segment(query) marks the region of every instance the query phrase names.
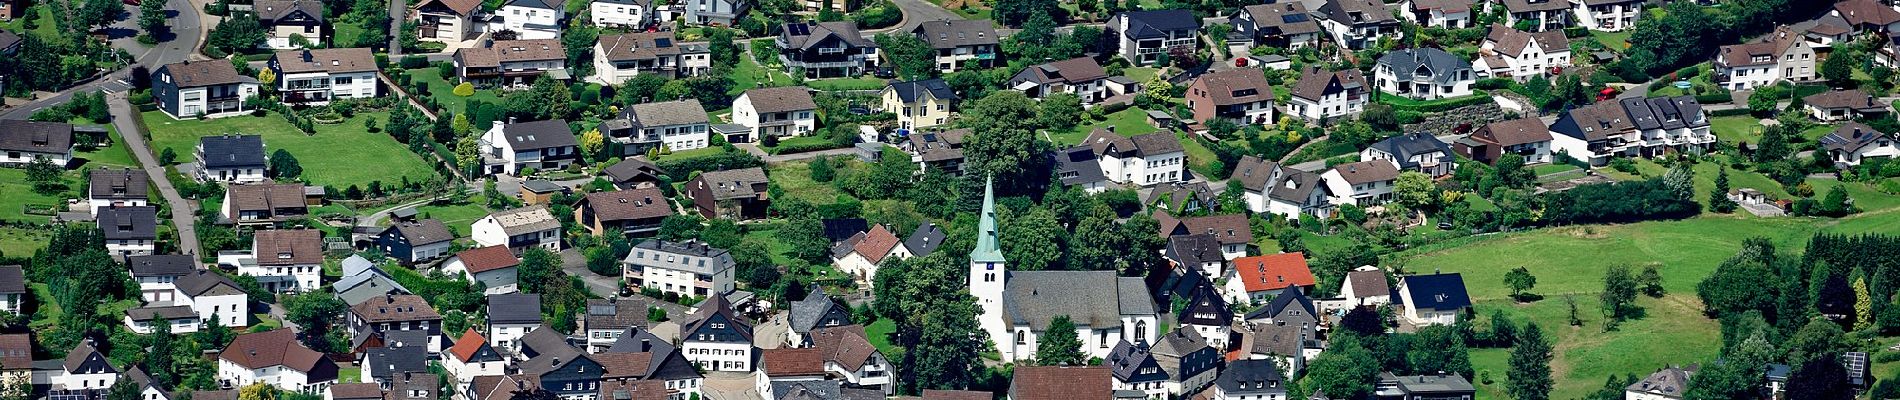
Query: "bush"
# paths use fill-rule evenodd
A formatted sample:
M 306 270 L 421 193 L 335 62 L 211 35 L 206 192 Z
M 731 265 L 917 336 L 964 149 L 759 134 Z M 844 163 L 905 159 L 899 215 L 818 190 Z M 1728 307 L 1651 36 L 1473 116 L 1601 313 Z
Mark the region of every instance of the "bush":
M 1475 82 L 1472 87 L 1479 90 L 1497 90 L 1510 88 L 1516 83 L 1510 78 L 1487 78 Z
M 473 95 L 475 90 L 471 82 L 462 82 L 452 90 L 452 94 L 459 97 L 468 97 Z
M 762 166 L 763 162 L 757 157 L 741 151 L 730 151 L 713 155 L 686 158 L 674 157 L 662 158 L 654 164 L 666 173 L 667 177 L 676 182 L 684 182 L 690 180 L 700 172 L 756 167 Z
M 1632 222 L 1659 219 L 1674 219 L 1692 216 L 1700 211 L 1700 206 L 1693 200 L 1677 198 L 1659 178 L 1650 180 L 1583 185 L 1567 191 L 1546 193 L 1541 196 L 1545 205 L 1544 221 L 1553 225 Z
M 399 61 L 399 67 L 406 69 L 416 69 L 429 67 L 430 63 L 426 56 L 418 55 L 408 55 L 403 57 Z
M 1423 114 L 1419 112 L 1407 110 L 1394 111 L 1394 116 L 1396 121 L 1401 124 L 1411 124 L 1424 122 L 1425 119 Z
M 1712 117 L 1739 116 L 1751 115 L 1751 110 L 1744 108 L 1734 108 L 1730 109 L 1722 109 L 1709 112 Z
M 761 135 L 760 140 L 760 145 L 763 147 L 776 147 L 780 144 L 780 139 L 775 135 L 768 134 L 766 135 Z
M 1710 104 L 1729 103 L 1734 100 L 1730 92 L 1718 92 L 1714 93 L 1696 95 L 1695 98 L 1700 104 Z
M 1613 170 L 1629 174 L 1636 174 L 1639 172 L 1635 163 L 1631 160 L 1627 158 L 1617 158 L 1609 162 L 1609 165 Z
M 840 145 L 834 141 L 824 141 L 820 142 L 808 142 L 786 143 L 771 149 L 771 154 L 790 154 L 835 149 L 845 147 Z

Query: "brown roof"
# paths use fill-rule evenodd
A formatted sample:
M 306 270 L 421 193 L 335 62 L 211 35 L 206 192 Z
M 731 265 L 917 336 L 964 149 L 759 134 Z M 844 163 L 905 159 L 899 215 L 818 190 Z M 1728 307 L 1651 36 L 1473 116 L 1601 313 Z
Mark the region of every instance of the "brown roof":
M 231 204 L 226 208 L 233 208 L 237 211 L 271 211 L 277 208 L 305 208 L 304 185 L 298 184 L 263 183 L 228 185 L 227 195 Z
M 755 111 L 761 113 L 770 113 L 806 110 L 812 110 L 817 107 L 808 89 L 800 86 L 786 86 L 784 87 L 762 88 L 747 90 L 743 95 L 752 105 Z
M 1284 2 L 1280 3 L 1253 5 L 1246 6 L 1242 9 L 1253 18 L 1254 24 L 1264 30 L 1269 27 L 1278 29 L 1280 35 L 1296 35 L 1320 32 L 1320 26 L 1313 18 L 1307 7 L 1302 2 Z M 1286 18 L 1294 15 L 1306 17 Z
M 1545 52 L 1559 51 L 1569 51 L 1569 42 L 1561 31 L 1549 31 L 1533 33 L 1523 31 L 1500 24 L 1492 24 L 1486 40 L 1494 42 L 1493 50 L 1515 57 L 1520 56 L 1527 46 L 1534 41 Z
M 960 390 L 943 390 L 927 389 L 922 392 L 921 399 L 924 400 L 991 400 L 994 396 L 988 392 Z
M 1547 127 L 1538 118 L 1532 117 L 1491 123 L 1483 127 L 1477 132 L 1470 136 L 1474 139 L 1491 143 L 1501 146 L 1508 146 L 1548 141 L 1553 140 Z
M 584 199 L 585 207 L 591 209 L 594 216 L 601 221 L 618 221 L 660 218 L 676 214 L 674 209 L 658 187 L 643 187 L 639 188 L 608 192 L 588 193 Z
M 643 378 L 647 372 L 654 354 L 646 352 L 632 353 L 625 353 L 604 352 L 587 356 L 601 365 L 603 369 L 603 379 L 612 380 L 616 378 Z
M 417 8 L 420 8 L 432 2 L 439 3 L 453 11 L 463 15 L 468 15 L 474 12 L 484 2 L 480 0 L 424 0 L 418 3 Z
M 1395 164 L 1388 160 L 1380 159 L 1338 165 L 1332 169 L 1350 184 L 1359 184 L 1382 181 L 1395 180 L 1399 173 Z
M 1468 0 L 1412 0 L 1411 4 L 1411 8 L 1416 11 L 1431 10 L 1439 10 L 1445 13 L 1452 13 L 1467 12 L 1471 10 L 1472 1 Z
M 455 340 L 453 345 L 446 351 L 461 360 L 467 360 L 473 356 L 482 346 L 486 344 L 486 340 L 484 336 L 473 328 L 469 328 L 464 331 L 459 339 Z
M 259 265 L 269 266 L 322 264 L 323 260 L 321 236 L 320 231 L 307 229 L 295 230 L 262 230 L 254 233 L 255 242 L 253 252 Z
M 1190 87 L 1190 96 L 1204 97 L 1221 106 L 1272 100 L 1274 94 L 1262 71 L 1251 69 L 1237 69 L 1210 73 L 1199 76 Z M 1203 93 L 1196 93 L 1192 91 L 1206 91 Z
M 716 199 L 753 198 L 763 196 L 765 187 L 769 181 L 763 169 L 758 167 L 704 172 L 697 178 L 709 186 L 705 189 Z
M 379 384 L 375 383 L 341 383 L 330 386 L 329 390 L 330 398 L 335 399 L 381 399 L 383 395 Z
M 1751 43 L 1724 46 L 1720 47 L 1720 56 L 1724 65 L 1733 67 L 1774 64 L 1783 47 L 1777 42 L 1755 42 Z M 1766 57 L 1765 61 L 1757 62 L 1753 61 L 1755 57 Z
M 856 371 L 871 361 L 871 357 L 879 352 L 877 348 L 869 342 L 863 326 L 854 324 L 841 326 L 819 328 L 812 331 L 813 348 L 819 349 L 825 361 L 836 362 L 847 370 Z
M 235 68 L 230 62 L 216 61 L 193 62 L 189 61 L 171 64 L 162 67 L 169 73 L 175 85 L 181 88 L 229 84 L 239 83 L 245 78 L 238 74 Z
M 477 376 L 472 378 L 468 390 L 474 393 L 473 400 L 509 400 L 513 398 L 516 391 L 523 387 L 533 388 L 541 386 L 537 376 L 526 374 L 516 374 L 514 375 L 499 375 Z
M 665 400 L 669 398 L 669 391 L 664 380 L 609 379 L 601 381 L 598 400 Z
M 90 197 L 97 199 L 147 199 L 149 189 L 149 177 L 144 171 L 125 168 L 103 168 L 92 170 L 89 175 L 89 186 Z
M 520 260 L 514 256 L 506 245 L 497 245 L 466 250 L 455 254 L 464 264 L 470 274 L 479 273 L 502 268 L 514 267 L 519 264 Z
M 422 245 L 438 243 L 455 239 L 454 234 L 438 219 L 425 219 L 417 222 L 401 222 L 389 228 L 397 230 L 399 234 L 410 241 L 414 245 Z
M 33 345 L 29 334 L 23 333 L 7 334 L 0 335 L 0 370 L 26 370 L 32 368 L 32 349 Z
M 1502 0 L 1503 4 L 1508 11 L 1514 13 L 1518 13 L 1538 11 L 1546 11 L 1567 10 L 1572 8 L 1571 3 L 1566 0 L 1548 0 L 1544 1 L 1520 0 Z
M 1579 129 L 1587 129 L 1583 133 L 1587 140 L 1599 140 L 1615 135 L 1620 135 L 1635 128 L 1634 122 L 1629 118 L 1625 109 L 1617 102 L 1603 102 L 1569 110 L 1568 115 L 1576 124 Z
M 1874 0 L 1846 0 L 1834 4 L 1834 10 L 1850 23 L 1854 25 L 1889 25 L 1900 21 L 1900 12 L 1890 8 Z
M 284 73 L 298 73 L 321 72 L 335 73 L 372 72 L 377 70 L 374 57 L 369 48 L 337 48 L 335 49 L 312 49 L 281 51 L 277 52 L 273 58 Z
M 653 59 L 658 57 L 676 55 L 680 53 L 680 48 L 677 44 L 675 37 L 671 31 L 659 32 L 638 32 L 601 36 L 599 40 L 599 44 L 604 52 L 601 56 L 610 61 L 624 61 Z
M 1872 96 L 1858 89 L 1849 90 L 1833 90 L 1808 96 L 1802 99 L 1805 104 L 1821 108 L 1845 108 L 1862 109 L 1877 108 L 1882 107 Z
M 1360 297 L 1381 296 L 1390 295 L 1390 285 L 1383 272 L 1376 270 L 1356 270 L 1348 273 L 1346 280 L 1351 287 L 1355 295 Z
M 764 349 L 759 351 L 760 355 L 759 367 L 768 376 L 796 376 L 821 375 L 825 373 L 824 366 L 824 354 L 817 348 L 790 348 Z
M 1317 101 L 1321 99 L 1326 95 L 1356 88 L 1363 90 L 1367 87 L 1365 79 L 1361 71 L 1354 69 L 1328 72 L 1317 69 L 1313 69 L 1304 73 L 1292 91 L 1292 95 L 1300 98 Z
M 1107 74 L 1104 68 L 1091 57 L 1078 57 L 1076 58 L 1037 65 L 1030 68 L 1039 83 L 1062 82 L 1076 84 L 1106 78 Z
M 1084 140 L 1082 144 L 1091 146 L 1097 155 L 1104 155 L 1112 153 L 1121 154 L 1132 154 L 1136 156 L 1150 156 L 1183 151 L 1184 147 L 1171 131 L 1163 131 L 1129 137 L 1099 128 L 1090 133 Z
M 1013 400 L 1106 400 L 1112 398 L 1112 376 L 1109 368 L 1104 366 L 1071 367 L 1067 366 L 1025 366 L 1015 368 L 1011 384 L 1009 398 Z
M 864 239 L 855 246 L 854 250 L 873 264 L 881 262 L 897 245 L 901 243 L 901 239 L 897 237 L 883 225 L 879 223 L 866 233 Z
M 1185 227 L 1189 234 L 1198 234 L 1202 233 L 1215 235 L 1221 244 L 1247 244 L 1253 242 L 1253 237 L 1247 216 L 1238 214 L 1206 216 L 1181 219 L 1177 222 Z M 1163 224 L 1163 229 L 1169 229 L 1168 225 Z
M 249 369 L 260 369 L 279 365 L 305 373 L 311 372 L 319 363 L 327 361 L 323 354 L 305 347 L 297 341 L 295 333 L 289 327 L 262 332 L 239 334 L 220 354 L 221 358 Z
M 441 316 L 434 311 L 426 299 L 416 295 L 385 295 L 380 299 L 371 299 L 351 307 L 351 314 L 358 318 L 370 323 L 413 321 L 442 320 Z
M 537 40 L 507 40 L 495 41 L 487 48 L 465 48 L 456 50 L 455 57 L 461 60 L 466 67 L 499 67 L 503 62 L 565 60 L 565 50 L 559 39 L 541 39 Z

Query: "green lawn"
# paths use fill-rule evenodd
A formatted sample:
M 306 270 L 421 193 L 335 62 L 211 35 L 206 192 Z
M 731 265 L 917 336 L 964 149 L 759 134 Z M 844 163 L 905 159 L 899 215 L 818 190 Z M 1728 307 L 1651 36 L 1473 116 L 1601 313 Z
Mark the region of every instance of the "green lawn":
M 720 154 L 724 152 L 723 148 L 719 147 L 707 147 L 705 148 L 679 151 L 675 151 L 669 154 L 660 156 L 659 159 L 684 158 L 691 158 L 715 155 Z
M 1318 142 L 1310 143 L 1286 159 L 1286 164 L 1295 164 L 1310 161 L 1327 159 L 1343 155 L 1358 153 L 1357 149 L 1347 143 L 1337 142 L 1322 139 Z
M 810 149 L 808 146 L 825 146 L 829 148 L 839 147 L 830 143 L 829 139 L 817 136 L 802 136 L 780 139 L 776 146 L 770 147 L 761 147 L 769 153 L 777 154 L 781 148 L 792 147 Z
M 107 131 L 112 144 L 110 146 L 97 148 L 93 151 L 75 151 L 74 157 L 88 160 L 87 166 L 107 166 L 136 168 L 140 166 L 139 162 L 133 156 L 120 135 L 115 125 L 109 124 L 102 124 Z M 90 124 L 90 121 L 79 120 L 75 119 L 74 124 Z
M 429 97 L 433 98 L 446 110 L 453 113 L 459 113 L 464 111 L 466 102 L 478 100 L 491 103 L 500 103 L 500 95 L 497 90 L 489 89 L 483 90 L 478 88 L 473 95 L 466 97 L 453 95 L 453 88 L 457 85 L 448 81 L 454 77 L 441 77 L 436 68 L 420 68 L 407 71 L 412 80 L 423 82 L 431 93 Z
M 1128 67 L 1123 70 L 1123 75 L 1137 82 L 1145 84 L 1159 73 L 1159 69 L 1151 67 Z
M 63 206 L 65 198 L 77 198 L 76 189 L 81 183 L 79 173 L 75 171 L 68 171 L 62 175 L 70 189 L 66 193 L 51 195 L 43 195 L 35 192 L 27 181 L 25 169 L 15 168 L 0 168 L 0 193 L 6 193 L 0 196 L 0 220 L 19 221 L 42 223 L 51 220 L 49 216 L 25 214 L 25 207 L 29 205 L 52 207 Z
M 1541 164 L 1533 167 L 1532 168 L 1535 173 L 1540 176 L 1545 175 L 1575 170 L 1579 169 L 1578 167 L 1568 164 Z
M 54 21 L 52 8 L 45 4 L 37 4 L 27 9 L 28 13 L 37 14 L 35 29 L 31 30 L 24 29 L 25 18 L 17 18 L 0 24 L 0 28 L 10 32 L 18 33 L 29 32 L 41 39 L 56 43 L 66 43 L 64 37 L 60 34 Z
M 792 80 L 790 76 L 781 70 L 773 69 L 759 64 L 754 58 L 747 55 L 742 55 L 739 65 L 733 69 L 732 76 L 734 85 L 728 93 L 736 96 L 747 90 L 760 87 L 789 85 Z M 729 103 L 723 107 L 716 105 L 709 107 L 709 109 L 721 109 L 730 107 Z
M 837 78 L 813 80 L 807 80 L 804 85 L 815 89 L 831 91 L 836 90 L 878 90 L 886 87 L 886 80 L 873 77 L 860 77 L 856 78 Z
M 1602 314 L 1597 311 L 1600 304 L 1594 296 L 1575 296 L 1584 326 L 1572 327 L 1567 324 L 1568 306 L 1562 298 L 1554 297 L 1526 305 L 1507 300 L 1478 302 L 1476 310 L 1487 319 L 1494 310 L 1503 309 L 1518 325 L 1533 320 L 1555 341 L 1552 375 L 1555 383 L 1550 399 L 1577 399 L 1599 388 L 1608 376 L 1633 373 L 1640 377 L 1668 365 L 1707 362 L 1713 359 L 1719 347 L 1719 323 L 1701 316 L 1699 304 L 1692 293 L 1676 293 L 1660 299 L 1640 297 L 1637 303 L 1648 312 L 1647 317 L 1621 324 L 1616 332 L 1602 333 Z M 1478 399 L 1505 400 L 1509 349 L 1471 349 L 1471 360 L 1475 371 L 1487 371 L 1493 383 L 1489 385 L 1474 381 L 1479 387 Z
M 487 201 L 479 196 L 472 196 L 467 202 L 460 204 L 447 204 L 439 205 L 433 204 L 417 207 L 419 218 L 430 218 L 439 220 L 451 229 L 457 237 L 467 237 L 470 233 L 470 227 L 474 221 L 491 213 L 483 205 Z
M 1757 143 L 1760 138 L 1762 126 L 1759 119 L 1749 116 L 1725 116 L 1711 118 L 1711 133 L 1715 135 L 1720 142 L 1732 144 L 1739 142 Z
M 767 173 L 775 184 L 784 189 L 787 195 L 816 204 L 830 204 L 838 202 L 842 192 L 837 189 L 834 182 L 816 182 L 811 177 L 809 162 L 787 162 L 767 165 Z M 848 156 L 830 158 L 840 173 L 847 169 L 863 169 L 855 159 L 846 162 L 844 166 L 839 168 L 838 161 L 850 159 Z
M 1451 103 L 1463 101 L 1469 101 L 1468 99 L 1476 97 L 1489 97 L 1489 95 L 1481 92 L 1466 96 L 1427 100 L 1414 99 L 1382 91 L 1377 93 L 1376 98 L 1378 102 L 1391 105 L 1396 108 L 1403 109 L 1414 109 L 1430 105 Z
M 364 119 L 385 120 L 386 112 L 362 113 L 338 125 L 316 125 L 316 135 L 306 135 L 289 125 L 282 117 L 275 115 L 260 117 L 243 116 L 205 120 L 175 120 L 160 112 L 145 112 L 143 117 L 150 132 L 155 153 L 168 147 L 188 158 L 200 137 L 227 133 L 258 134 L 263 136 L 267 151 L 285 149 L 298 159 L 304 170 L 304 179 L 316 185 L 327 185 L 343 188 L 353 185 L 366 186 L 373 180 L 395 185 L 404 177 L 415 183 L 426 180 L 435 174 L 429 163 L 402 144 L 382 133 L 367 133 L 362 128 Z
M 898 346 L 892 343 L 889 336 L 895 332 L 895 322 L 888 319 L 881 319 L 865 327 L 866 335 L 871 344 L 882 352 L 884 356 L 888 358 L 895 357 L 903 351 Z
M 0 256 L 13 257 L 24 257 L 32 255 L 37 250 L 45 247 L 50 235 L 44 231 L 7 227 L 0 229 Z
M 1148 122 L 1146 112 L 1138 108 L 1131 107 L 1105 116 L 1104 121 L 1097 121 L 1079 125 L 1071 129 L 1045 132 L 1051 141 L 1060 146 L 1071 146 L 1081 142 L 1090 133 L 1099 128 L 1114 127 L 1116 133 L 1126 136 L 1132 136 L 1154 132 L 1160 129 Z

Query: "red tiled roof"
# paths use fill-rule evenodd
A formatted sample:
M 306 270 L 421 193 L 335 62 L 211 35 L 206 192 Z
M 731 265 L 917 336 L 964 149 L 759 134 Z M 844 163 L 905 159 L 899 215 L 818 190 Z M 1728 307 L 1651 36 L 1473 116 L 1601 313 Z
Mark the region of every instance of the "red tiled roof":
M 873 227 L 866 235 L 862 241 L 857 244 L 854 250 L 873 264 L 879 263 L 902 241 L 881 224 Z
M 456 340 L 452 346 L 447 351 L 460 360 L 469 360 L 486 342 L 485 337 L 474 329 L 470 328 L 465 331 L 460 338 Z
M 1017 367 L 1014 372 L 1009 398 L 1013 400 L 1107 400 L 1112 398 L 1112 376 L 1108 367 L 1102 366 L 1079 367 L 1061 366 L 1038 366 L 1034 367 Z
M 294 332 L 287 327 L 263 332 L 242 334 L 235 337 L 230 345 L 225 348 L 219 357 L 249 369 L 258 369 L 280 365 L 293 370 L 307 373 L 312 371 L 320 362 L 325 361 L 323 354 L 305 347 L 297 341 Z
M 454 256 L 460 259 L 471 274 L 485 272 L 502 268 L 513 267 L 519 264 L 519 259 L 504 245 L 492 246 L 472 249 L 459 252 Z
M 824 374 L 824 356 L 820 349 L 816 348 L 780 348 L 760 350 L 760 368 L 768 376 L 797 376 L 820 375 Z
M 1315 284 L 1315 278 L 1310 269 L 1303 253 L 1296 252 L 1246 257 L 1235 259 L 1233 267 L 1248 292 L 1279 290 L 1289 286 L 1311 286 Z

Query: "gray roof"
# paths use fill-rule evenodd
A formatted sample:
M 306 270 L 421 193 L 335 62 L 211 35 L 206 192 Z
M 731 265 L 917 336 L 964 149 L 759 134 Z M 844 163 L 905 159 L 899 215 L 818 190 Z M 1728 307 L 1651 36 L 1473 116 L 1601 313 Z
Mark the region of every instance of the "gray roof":
M 17 265 L 8 265 L 4 266 L 0 266 L 0 294 L 15 294 L 27 292 L 27 283 L 24 276 L 24 272 L 22 267 Z
M 1694 97 L 1688 95 L 1675 97 L 1633 98 L 1620 100 L 1620 103 L 1636 127 L 1643 130 L 1692 128 L 1707 126 L 1711 123 L 1704 113 L 1700 104 Z
M 1407 394 L 1434 394 L 1457 393 L 1471 393 L 1475 391 L 1473 385 L 1462 377 L 1454 374 L 1433 375 L 1396 376 L 1388 372 L 1380 374 L 1381 387 L 1389 382 L 1395 384 L 1396 388 Z
M 272 59 L 283 73 L 310 73 L 319 72 L 332 73 L 373 72 L 378 70 L 371 48 L 336 48 L 334 49 L 309 49 L 278 51 Z
M 762 189 L 769 181 L 763 169 L 758 167 L 715 171 L 708 171 L 701 174 L 699 179 L 714 187 L 708 188 L 715 199 L 755 198 L 760 194 L 755 188 Z
M 134 321 L 153 321 L 161 318 L 169 320 L 193 318 L 197 318 L 198 314 L 189 306 L 148 306 L 138 308 L 128 309 L 125 314 Z
M 934 223 L 920 224 L 904 242 L 905 247 L 914 257 L 924 257 L 935 251 L 947 237 L 943 229 Z
M 74 126 L 64 123 L 15 120 L 0 120 L 0 150 L 54 154 L 66 154 L 72 149 Z
M 820 288 L 813 291 L 804 298 L 791 304 L 788 314 L 788 318 L 791 328 L 795 332 L 810 332 L 819 325 L 828 313 L 835 309 L 845 308 Z M 845 315 L 849 316 L 849 310 L 845 309 Z M 843 321 L 847 324 L 851 321 Z
M 1643 379 L 1628 386 L 1626 391 L 1655 395 L 1666 396 L 1672 398 L 1683 398 L 1688 382 L 1692 375 L 1692 371 L 1672 366 L 1654 372 Z
M 1378 64 L 1391 69 L 1395 79 L 1402 81 L 1413 81 L 1417 75 L 1424 74 L 1433 82 L 1439 84 L 1449 84 L 1462 79 L 1469 79 L 1473 77 L 1471 73 L 1472 67 L 1468 61 L 1439 49 L 1433 48 L 1414 48 L 1390 52 L 1378 59 Z M 1461 75 L 1458 71 L 1465 71 Z
M 911 31 L 935 49 L 952 49 L 962 46 L 995 45 L 999 43 L 997 33 L 990 20 L 943 20 L 923 22 L 916 28 Z
M 256 0 L 253 5 L 252 10 L 260 20 L 273 21 L 281 19 L 288 16 L 294 12 L 300 11 L 319 22 L 325 21 L 325 17 L 321 3 L 316 1 L 292 0 Z
M 710 121 L 706 111 L 697 99 L 686 99 L 682 100 L 636 104 L 621 112 L 621 117 L 627 119 L 632 125 L 649 127 L 660 126 L 698 124 L 705 124 Z
M 157 236 L 156 228 L 157 224 L 156 207 L 150 206 L 120 206 L 99 209 L 95 220 L 105 239 L 110 240 L 155 240 Z
M 367 260 L 363 260 L 354 256 L 344 261 L 346 274 L 332 285 L 338 299 L 352 306 L 359 304 L 374 298 L 392 294 L 412 294 L 406 288 L 385 273 L 380 268 L 370 265 L 364 269 L 353 271 L 356 267 L 351 264 L 362 265 L 368 264 Z M 362 263 L 353 263 L 351 259 L 360 260 Z
M 1126 383 L 1164 381 L 1169 378 L 1168 374 L 1160 370 L 1157 362 L 1145 344 L 1132 343 L 1125 340 L 1120 340 L 1103 361 L 1103 365 L 1109 367 L 1111 374 L 1121 381 Z M 1143 373 L 1143 368 L 1156 368 L 1153 372 Z
M 1881 140 L 1891 140 L 1890 136 L 1859 122 L 1848 122 L 1841 125 L 1818 141 L 1824 150 L 1851 152 Z
M 1317 174 L 1284 166 L 1249 155 L 1243 157 L 1237 164 L 1231 179 L 1239 179 L 1248 191 L 1265 192 L 1269 198 L 1303 205 L 1315 190 L 1325 190 L 1321 177 Z
M 907 103 L 912 103 L 920 100 L 919 94 L 928 93 L 931 97 L 941 100 L 956 100 L 958 97 L 945 81 L 939 78 L 931 78 L 922 80 L 913 81 L 891 82 L 888 87 L 895 91 L 900 101 Z
M 366 353 L 362 367 L 373 377 L 383 379 L 389 379 L 404 372 L 428 372 L 427 350 L 424 345 L 391 345 L 369 349 Z
M 1449 158 L 1452 153 L 1450 146 L 1429 133 L 1420 132 L 1416 133 L 1396 135 L 1368 146 L 1396 156 L 1395 160 L 1401 168 L 1409 169 L 1418 167 L 1417 162 L 1411 159 L 1414 155 L 1438 152 Z
M 198 297 L 196 296 L 244 295 L 233 280 L 222 275 L 206 270 L 201 269 L 175 280 L 175 287 L 187 296 Z M 0 282 L 5 282 L 4 274 L 0 272 Z M 0 293 L 5 293 L 3 289 Z
M 512 0 L 507 2 L 507 5 L 529 7 L 552 10 L 564 10 L 565 0 Z
M 1285 393 L 1286 389 L 1282 384 L 1285 376 L 1280 371 L 1275 361 L 1264 359 L 1244 359 L 1230 362 L 1214 382 L 1224 392 L 1231 396 L 1276 393 Z
M 713 274 L 734 267 L 734 261 L 727 250 L 714 247 L 696 240 L 681 242 L 671 242 L 655 239 L 639 242 L 623 261 L 644 266 L 660 267 L 703 274 Z M 675 261 L 660 258 L 662 254 L 682 256 Z M 652 254 L 644 259 L 641 254 Z
M 1121 278 L 1113 271 L 1019 271 L 1010 273 L 1008 286 L 1003 298 L 1004 311 L 1012 323 L 1029 325 L 1035 331 L 1046 330 L 1053 317 L 1066 315 L 1078 326 L 1101 327 L 1119 326 L 1121 315 L 1150 315 L 1155 313 L 1155 307 L 1142 279 L 1137 277 Z
M 187 255 L 147 255 L 145 256 L 131 256 L 127 258 L 127 263 L 132 275 L 136 277 L 145 276 L 182 276 L 188 274 L 197 269 L 197 262 L 195 257 Z
M 1055 155 L 1057 166 L 1056 174 L 1064 185 L 1073 185 L 1094 183 L 1106 181 L 1107 179 L 1100 166 L 1096 154 L 1091 146 L 1083 145 L 1057 151 Z
M 203 167 L 212 168 L 262 167 L 266 165 L 265 146 L 261 136 L 257 135 L 223 135 L 200 137 L 200 145 L 202 149 Z
M 93 170 L 89 174 L 89 197 L 93 199 L 136 199 L 143 200 L 148 198 L 149 188 L 149 177 L 144 171 L 125 168 L 102 168 Z
M 524 233 L 559 229 L 561 225 L 560 221 L 555 219 L 545 205 L 530 206 L 495 212 L 490 214 L 502 228 L 504 232 L 510 235 L 516 235 Z
M 1166 257 L 1174 260 L 1189 268 L 1198 269 L 1201 264 L 1208 262 L 1225 261 L 1218 238 L 1211 234 L 1191 234 L 1187 235 L 1172 236 L 1168 238 L 1165 250 Z
M 843 21 L 813 23 L 797 22 L 786 24 L 780 39 L 785 41 L 790 48 L 805 50 L 810 50 L 826 42 L 825 38 L 834 37 L 852 47 L 876 47 L 876 44 L 862 35 L 854 22 Z
M 412 245 L 424 245 L 438 243 L 453 240 L 455 237 L 441 221 L 436 219 L 426 219 L 411 223 L 399 223 L 389 228 L 397 231 L 399 235 L 409 240 Z
M 1115 17 L 1126 20 L 1127 29 L 1121 33 L 1124 37 L 1139 39 L 1163 37 L 1170 31 L 1188 31 L 1199 30 L 1201 26 L 1201 20 L 1193 15 L 1189 10 L 1149 10 L 1145 11 L 1126 11 Z
M 568 125 L 567 121 L 560 119 L 505 124 L 501 126 L 503 137 L 514 151 L 521 151 L 576 146 L 577 142 Z
M 518 293 L 488 295 L 488 315 L 490 324 L 537 324 L 543 321 L 541 311 L 541 298 L 540 294 Z
M 1246 350 L 1252 354 L 1290 356 L 1301 355 L 1305 349 L 1322 347 L 1323 345 L 1316 337 L 1314 325 L 1310 324 L 1290 323 L 1274 323 L 1251 323 L 1250 344 Z

